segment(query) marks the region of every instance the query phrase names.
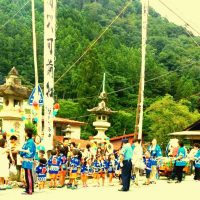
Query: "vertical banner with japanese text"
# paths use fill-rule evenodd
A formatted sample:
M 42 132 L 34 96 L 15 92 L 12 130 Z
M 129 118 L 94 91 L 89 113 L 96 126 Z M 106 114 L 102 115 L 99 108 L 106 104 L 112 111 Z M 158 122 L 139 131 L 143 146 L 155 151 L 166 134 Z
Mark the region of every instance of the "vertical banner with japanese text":
M 55 46 L 56 18 L 56 0 L 44 0 L 44 139 L 45 145 L 47 149 L 48 150 L 52 149 L 53 141 L 54 130 L 53 125 L 53 115 L 54 93 L 54 68 L 55 50 Z

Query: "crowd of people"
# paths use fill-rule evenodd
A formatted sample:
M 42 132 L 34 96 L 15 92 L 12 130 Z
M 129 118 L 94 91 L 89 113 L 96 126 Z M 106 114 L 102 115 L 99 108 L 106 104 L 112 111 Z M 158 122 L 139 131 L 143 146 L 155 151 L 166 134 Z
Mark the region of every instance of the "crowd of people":
M 122 186 L 118 191 L 129 191 L 131 179 L 134 179 L 134 186 L 139 186 L 140 173 L 145 174 L 146 178 L 143 185 L 156 184 L 158 176 L 159 166 L 163 158 L 161 148 L 157 143 L 156 139 L 153 139 L 150 145 L 146 147 L 142 146 L 140 140 L 135 140 L 133 144 L 129 143 L 128 139 L 123 139 L 121 148 L 118 150 L 113 150 L 112 145 L 108 140 L 102 143 L 93 142 L 93 144 L 88 143 L 84 149 L 79 148 L 77 144 L 71 142 L 69 138 L 64 138 L 62 144 L 56 145 L 54 149 L 47 152 L 42 141 L 42 137 L 37 135 L 34 137 L 32 129 L 25 129 L 25 134 L 26 140 L 22 148 L 18 144 L 18 139 L 14 134 L 9 138 L 0 138 L 0 190 L 10 189 L 9 180 L 10 173 L 15 167 L 17 174 L 17 180 L 23 182 L 22 187 L 26 188 L 24 194 L 32 194 L 36 185 L 40 189 L 44 189 L 45 187 L 54 188 L 60 188 L 65 187 L 72 189 L 77 189 L 78 183 L 84 187 L 88 187 L 88 179 L 92 180 L 92 186 L 99 187 L 105 185 L 105 180 L 107 180 L 109 187 L 114 185 L 113 179 L 117 178 Z M 178 141 L 176 148 L 172 145 L 167 147 L 166 156 L 170 157 L 173 161 L 173 169 L 168 181 L 170 183 L 176 180 L 176 183 L 181 183 L 183 176 L 183 169 L 186 165 L 186 157 L 188 158 L 192 166 L 194 166 L 194 180 L 200 180 L 200 153 L 199 144 L 194 144 L 194 148 L 188 153 L 182 142 Z

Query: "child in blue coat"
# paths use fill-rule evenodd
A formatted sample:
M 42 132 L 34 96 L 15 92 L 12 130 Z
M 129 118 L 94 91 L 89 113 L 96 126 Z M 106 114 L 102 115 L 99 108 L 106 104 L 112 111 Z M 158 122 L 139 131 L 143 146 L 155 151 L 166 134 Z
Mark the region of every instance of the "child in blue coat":
M 86 158 L 85 158 L 81 167 L 81 172 L 80 170 L 81 174 L 81 179 L 83 186 L 83 187 L 87 187 L 87 183 L 89 171 L 88 159 Z
M 61 164 L 60 167 L 58 175 L 59 173 L 59 184 L 58 188 L 60 188 L 64 187 L 66 174 L 67 174 L 67 157 L 65 155 L 65 150 L 62 146 L 61 148 L 59 148 L 58 152 L 59 154 L 58 158 Z
M 150 183 L 150 175 L 152 170 L 153 160 L 152 161 L 150 153 L 147 151 L 145 152 L 144 163 L 146 167 L 145 166 L 146 176 L 146 183 L 145 181 L 144 185 L 149 185 Z
M 109 186 L 113 186 L 114 185 L 112 181 L 114 176 L 115 176 L 115 172 L 117 169 L 118 162 L 117 161 L 115 158 L 114 154 L 113 153 L 109 155 L 108 160 L 107 166 L 108 170 L 109 182 Z
M 47 165 L 45 164 L 47 164 L 47 160 L 44 158 L 43 158 L 39 160 L 39 164 L 36 168 L 36 172 L 38 180 L 38 185 L 39 189 L 44 189 L 45 184 L 46 180 L 47 169 Z
M 50 179 L 51 179 L 49 188 L 56 188 L 57 186 L 57 178 L 58 174 L 61 164 L 61 162 L 57 155 L 57 154 L 56 150 L 52 150 L 51 152 L 51 156 L 49 160 L 48 161 L 48 165 L 49 169 Z
M 72 154 L 72 156 L 70 162 L 70 181 L 69 179 L 70 187 L 73 189 L 77 189 L 78 185 L 77 180 L 76 181 L 77 177 L 78 171 L 80 167 L 80 163 L 79 154 L 80 153 L 78 149 L 73 149 Z

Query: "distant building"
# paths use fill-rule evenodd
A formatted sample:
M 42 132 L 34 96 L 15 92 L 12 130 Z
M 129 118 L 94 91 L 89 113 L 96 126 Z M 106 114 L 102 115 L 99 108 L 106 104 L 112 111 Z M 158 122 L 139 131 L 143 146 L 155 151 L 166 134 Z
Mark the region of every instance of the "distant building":
M 85 125 L 86 123 L 78 121 L 67 119 L 65 118 L 55 117 L 53 121 L 54 127 L 54 139 L 60 138 L 58 139 L 59 141 L 61 137 L 63 139 L 65 135 L 65 133 L 64 131 L 69 124 L 71 128 L 71 132 L 69 138 L 78 139 L 80 139 L 81 131 L 81 126 Z
M 122 139 L 127 138 L 128 139 L 130 144 L 134 143 L 133 142 L 133 138 L 134 140 L 135 133 L 129 133 L 131 134 L 126 134 L 119 136 L 115 136 L 117 137 L 110 138 L 110 142 L 113 144 L 114 150 L 119 150 L 121 147 L 122 143 Z
M 171 133 L 168 135 L 184 139 L 190 140 L 191 144 L 195 143 L 197 143 L 195 142 L 200 143 L 200 120 L 197 121 L 183 130 L 184 131 Z

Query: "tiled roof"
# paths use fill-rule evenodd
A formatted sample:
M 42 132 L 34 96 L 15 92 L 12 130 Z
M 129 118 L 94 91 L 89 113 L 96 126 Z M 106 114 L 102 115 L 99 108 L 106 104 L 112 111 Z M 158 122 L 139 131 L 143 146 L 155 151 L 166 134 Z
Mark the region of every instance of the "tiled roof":
M 81 126 L 88 124 L 87 123 L 74 120 L 68 119 L 69 118 L 54 117 L 53 119 L 54 123 L 58 122 L 59 123 L 67 124 Z M 27 119 L 30 119 L 30 114 L 28 114 L 26 115 Z M 44 116 L 42 116 L 42 121 L 44 121 Z
M 70 123 L 68 124 L 73 124 L 76 125 L 74 124 L 79 125 L 86 125 L 86 123 L 84 122 L 77 121 L 65 118 L 57 117 L 55 117 L 54 120 L 54 122 L 66 123 L 66 124 Z
M 87 144 L 91 144 L 92 143 L 88 140 L 76 139 L 70 139 L 71 142 L 74 142 L 79 145 L 79 148 L 85 148 Z M 64 136 L 54 136 L 54 140 L 60 143 L 63 143 L 63 140 Z
M 129 138 L 134 136 L 136 134 L 134 133 L 129 133 L 131 134 L 127 134 L 115 137 L 111 138 L 110 137 L 110 141 L 113 141 L 125 138 Z

